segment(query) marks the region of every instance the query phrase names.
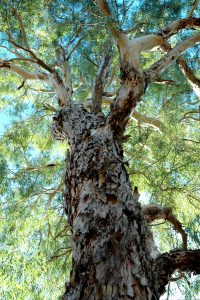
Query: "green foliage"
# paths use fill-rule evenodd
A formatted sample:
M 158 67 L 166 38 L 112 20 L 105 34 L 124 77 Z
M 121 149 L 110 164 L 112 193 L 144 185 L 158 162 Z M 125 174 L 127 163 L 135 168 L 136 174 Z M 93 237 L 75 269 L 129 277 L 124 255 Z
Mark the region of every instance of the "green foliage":
M 22 82 L 21 78 L 14 74 L 0 70 L 0 103 L 5 112 L 0 113 L 2 122 L 7 124 L 6 128 L 1 127 L 0 162 L 1 221 L 0 226 L 1 262 L 0 275 L 2 288 L 0 293 L 0 299 L 56 299 L 61 294 L 70 272 L 70 251 L 69 230 L 66 218 L 63 214 L 62 191 L 63 185 L 66 143 L 54 141 L 51 134 L 52 112 L 48 109 L 47 104 L 57 108 L 57 100 L 53 94 L 39 92 L 41 89 L 51 89 L 43 83 L 28 81 L 19 89 Z M 131 137 L 124 146 L 125 158 L 129 165 L 128 170 L 132 184 L 138 186 L 142 202 L 158 203 L 173 208 L 176 215 L 183 224 L 190 237 L 189 248 L 198 247 L 200 237 L 197 235 L 199 223 L 198 204 L 200 200 L 198 180 L 199 180 L 199 122 L 190 117 L 200 118 L 198 114 L 187 114 L 198 109 L 197 98 L 176 64 L 172 64 L 161 76 L 166 79 L 174 79 L 175 86 L 151 84 L 137 109 L 144 115 L 161 119 L 162 125 L 161 132 L 150 126 L 130 120 L 127 132 Z M 81 36 L 83 39 L 70 58 L 74 93 L 74 99 L 85 102 L 90 97 L 94 78 L 103 54 L 108 51 L 113 52 L 113 67 L 116 67 L 115 76 L 119 76 L 117 51 L 114 46 L 108 47 L 112 40 L 105 26 L 107 20 L 101 17 L 93 1 L 57 0 L 40 0 L 30 1 L 13 0 L 12 3 L 23 20 L 29 44 L 34 53 L 47 64 L 60 72 L 56 62 L 56 50 L 62 46 L 68 54 Z M 139 36 L 145 33 L 154 32 L 176 18 L 185 17 L 190 10 L 193 1 L 149 1 L 108 1 L 111 11 L 124 30 L 141 23 L 130 36 Z M 16 19 L 4 1 L 0 8 L 0 44 L 5 48 L 0 48 L 1 59 L 11 59 L 15 55 L 9 52 L 7 39 L 11 38 L 23 46 L 22 35 Z M 170 225 L 166 223 L 152 226 L 157 244 L 162 252 L 181 246 L 181 240 Z M 190 290 L 184 280 L 181 284 L 185 299 L 196 299 L 199 287 L 199 280 L 192 280 Z M 163 52 L 142 53 L 141 60 L 142 65 L 145 70 L 161 57 Z M 198 76 L 199 68 L 197 57 L 199 46 L 186 52 L 189 62 L 189 66 L 195 69 Z M 174 44 L 187 36 L 188 32 L 185 31 L 169 41 Z M 110 92 L 115 91 L 119 84 L 115 80 L 109 88 Z M 31 71 L 33 67 L 24 62 L 19 62 L 19 65 Z M 21 49 L 20 54 L 26 54 Z

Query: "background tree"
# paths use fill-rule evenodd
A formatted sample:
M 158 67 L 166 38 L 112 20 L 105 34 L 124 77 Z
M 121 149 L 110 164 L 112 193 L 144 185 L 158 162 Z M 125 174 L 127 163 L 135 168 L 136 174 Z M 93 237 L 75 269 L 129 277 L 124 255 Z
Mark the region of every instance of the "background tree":
M 181 269 L 181 273 L 176 276 L 188 285 L 187 275 L 182 276 L 182 270 L 199 271 L 197 260 L 200 252 L 175 250 L 155 260 L 149 257 L 153 244 L 147 223 L 165 218 L 181 234 L 182 239 L 166 230 L 166 223 L 156 230 L 155 236 L 162 253 L 175 248 L 186 248 L 186 232 L 190 234 L 189 249 L 197 246 L 199 239 L 197 235 L 199 190 L 198 181 L 198 150 L 199 90 L 198 67 L 198 46 L 193 47 L 200 39 L 199 33 L 192 31 L 199 28 L 199 20 L 196 14 L 198 3 L 173 2 L 157 3 L 143 1 L 139 3 L 110 1 L 108 6 L 105 1 L 79 3 L 75 1 L 15 1 L 11 2 L 5 1 L 1 8 L 1 101 L 6 110 L 2 116 L 11 124 L 2 136 L 1 163 L 2 214 L 1 237 L 3 243 L 2 256 L 2 266 L 3 298 L 9 299 L 20 294 L 22 299 L 28 296 L 42 298 L 56 297 L 60 292 L 60 286 L 67 280 L 70 256 L 69 227 L 63 213 L 63 193 L 68 198 L 68 219 L 73 229 L 74 253 L 73 270 L 67 292 L 75 293 L 75 300 L 93 293 L 100 298 L 123 297 L 153 299 L 161 294 L 175 269 Z M 125 163 L 132 184 L 139 187 L 139 192 L 145 191 L 150 205 L 141 213 L 136 189 L 132 196 L 124 165 Z M 72 153 L 65 155 L 67 144 L 53 141 L 50 132 L 51 117 L 56 111 L 54 133 L 60 139 L 68 138 Z M 155 286 L 156 270 L 152 275 L 148 266 L 162 268 L 164 259 L 170 259 L 164 266 L 165 273 L 161 279 L 159 272 Z M 63 192 L 65 159 L 69 169 L 67 184 L 72 183 L 69 192 Z M 112 268 L 122 270 L 125 262 L 126 268 L 123 278 L 113 278 Z M 198 282 L 191 280 L 194 287 L 189 296 L 197 294 Z M 73 84 L 73 100 L 70 113 L 68 109 L 72 91 L 71 80 Z M 107 277 L 98 277 L 99 284 L 94 279 L 106 269 Z M 93 244 L 100 252 L 90 253 Z M 125 284 L 115 289 L 117 280 Z M 169 208 L 165 209 L 155 206 L 155 202 Z M 123 217 L 118 216 L 123 206 Z M 187 49 L 184 58 L 179 55 Z M 97 260 L 90 264 L 91 256 Z M 98 205 L 94 206 L 92 194 Z M 175 212 L 178 219 L 174 217 L 171 208 Z M 98 186 L 97 190 L 91 190 L 93 186 Z M 137 111 L 131 111 L 137 104 Z M 78 258 L 78 252 L 85 254 Z M 92 292 L 89 285 L 95 287 Z M 61 131 L 59 126 L 65 124 Z M 66 108 L 60 111 L 59 106 Z M 121 79 L 119 68 L 121 63 Z M 124 152 L 122 157 L 122 141 Z M 72 70 L 70 75 L 69 62 Z M 85 206 L 81 203 L 91 203 Z

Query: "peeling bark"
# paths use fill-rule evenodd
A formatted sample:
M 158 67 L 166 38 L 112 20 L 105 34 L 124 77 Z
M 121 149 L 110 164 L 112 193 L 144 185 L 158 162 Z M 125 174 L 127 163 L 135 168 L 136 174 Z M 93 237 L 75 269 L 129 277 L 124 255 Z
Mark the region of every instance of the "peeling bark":
M 153 299 L 153 282 L 152 265 L 153 259 L 151 255 L 152 248 L 151 233 L 147 222 L 143 219 L 140 205 L 138 201 L 139 194 L 133 193 L 123 162 L 123 152 L 120 142 L 115 140 L 111 127 L 107 125 L 104 119 L 88 112 L 81 106 L 76 106 L 76 108 L 62 109 L 59 116 L 57 116 L 70 142 L 71 152 L 66 177 L 65 205 L 72 234 L 73 270 L 63 299 L 109 299 Z
M 157 300 L 165 290 L 165 286 L 168 282 L 173 272 L 178 268 L 182 271 L 191 270 L 198 272 L 200 267 L 194 264 L 195 259 L 199 258 L 198 250 L 190 259 L 190 251 L 177 251 L 160 255 L 155 246 L 149 223 L 156 218 L 166 218 L 180 228 L 179 224 L 171 214 L 170 210 L 153 210 L 142 209 L 138 201 L 139 195 L 136 188 L 133 193 L 123 161 L 123 152 L 121 143 L 116 137 L 115 133 L 104 117 L 86 111 L 82 105 L 72 103 L 69 108 L 64 108 L 57 114 L 56 119 L 57 124 L 62 130 L 69 141 L 71 152 L 69 157 L 65 179 L 65 208 L 70 226 L 72 238 L 72 251 L 73 259 L 70 280 L 67 284 L 65 293 L 61 299 L 66 300 L 91 300 L 129 299 L 144 300 Z
M 111 107 L 111 111 L 109 116 L 107 122 L 112 128 L 116 135 L 121 136 L 124 131 L 128 121 L 131 114 L 132 109 L 135 108 L 145 91 L 145 81 L 141 72 L 134 68 L 129 62 L 122 60 L 121 63 L 121 74 L 122 86 L 120 89 L 118 94 Z

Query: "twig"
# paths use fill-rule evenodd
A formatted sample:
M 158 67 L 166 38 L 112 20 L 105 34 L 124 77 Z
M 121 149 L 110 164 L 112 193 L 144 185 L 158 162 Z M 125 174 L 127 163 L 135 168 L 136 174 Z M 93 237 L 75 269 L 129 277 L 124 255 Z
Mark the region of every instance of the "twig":
M 195 0 L 193 4 L 192 9 L 190 11 L 188 15 L 188 17 L 192 17 L 193 13 L 197 6 L 199 1 L 197 0 Z

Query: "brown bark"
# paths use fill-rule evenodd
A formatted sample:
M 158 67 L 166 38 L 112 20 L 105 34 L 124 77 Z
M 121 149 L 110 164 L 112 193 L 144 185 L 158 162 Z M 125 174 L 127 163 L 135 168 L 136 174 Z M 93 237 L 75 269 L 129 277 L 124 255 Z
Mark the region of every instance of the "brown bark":
M 96 113 L 97 113 L 101 112 L 102 100 L 105 83 L 106 80 L 108 76 L 110 63 L 111 61 L 111 56 L 109 55 L 105 55 L 102 60 L 101 64 L 97 73 L 95 81 L 93 88 L 92 101 L 92 111 Z
M 174 250 L 176 251 L 172 251 L 169 253 L 164 253 L 158 257 L 154 265 L 155 269 L 156 278 L 155 282 L 157 286 L 157 289 L 160 295 L 164 293 L 165 291 L 165 287 L 169 281 L 173 272 L 177 270 L 181 272 L 192 272 L 195 274 L 200 274 L 200 250 L 192 250 L 186 251 Z
M 66 178 L 66 188 L 65 197 L 66 209 L 72 233 L 73 265 L 71 277 L 66 289 L 63 299 L 141 299 L 153 299 L 153 285 L 151 248 L 151 234 L 147 223 L 143 218 L 138 200 L 139 194 L 133 193 L 123 162 L 123 152 L 120 142 L 115 139 L 110 126 L 106 125 L 105 120 L 86 111 L 80 106 L 76 106 L 76 109 L 62 109 L 56 120 L 60 118 L 63 128 L 69 139 L 71 147 L 71 153 Z
M 72 251 L 73 259 L 70 280 L 67 284 L 65 293 L 61 299 L 66 300 L 91 300 L 129 299 L 144 300 L 156 300 L 165 291 L 165 287 L 174 271 L 178 269 L 182 271 L 190 270 L 199 273 L 200 267 L 195 259 L 199 258 L 199 251 L 177 251 L 159 255 L 155 248 L 149 222 L 160 216 L 163 217 L 163 210 L 147 213 L 147 210 L 142 210 L 138 201 L 139 195 L 136 188 L 133 193 L 123 161 L 123 152 L 121 143 L 116 137 L 115 132 L 107 123 L 104 117 L 86 111 L 82 105 L 74 104 L 69 108 L 64 108 L 56 115 L 56 124 L 63 130 L 69 141 L 71 149 L 65 180 L 65 207 L 72 234 Z M 168 210 L 168 219 L 174 221 Z

